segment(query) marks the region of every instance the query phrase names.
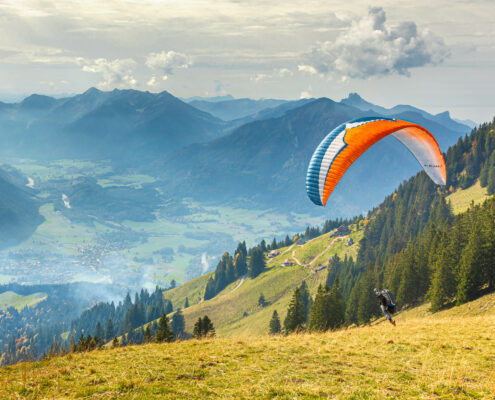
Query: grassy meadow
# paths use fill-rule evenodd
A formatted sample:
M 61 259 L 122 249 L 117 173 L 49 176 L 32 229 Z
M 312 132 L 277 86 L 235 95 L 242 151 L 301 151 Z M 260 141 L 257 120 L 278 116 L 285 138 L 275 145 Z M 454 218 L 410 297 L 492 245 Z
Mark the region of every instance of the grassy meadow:
M 347 237 L 341 238 L 332 238 L 329 233 L 312 240 L 301 246 L 297 245 L 280 248 L 281 254 L 267 261 L 267 269 L 254 280 L 248 277 L 234 282 L 229 285 L 215 297 L 205 302 L 201 300 L 206 283 L 212 272 L 197 278 L 164 293 L 165 297 L 173 302 L 175 308 L 183 308 L 186 296 L 191 306 L 183 311 L 186 323 L 186 330 L 192 333 L 192 327 L 198 318 L 206 314 L 214 321 L 217 335 L 221 337 L 227 337 L 248 334 L 252 336 L 261 336 L 267 334 L 268 324 L 274 310 L 278 312 L 282 321 L 285 317 L 287 308 L 296 287 L 305 281 L 311 293 L 316 293 L 318 285 L 325 282 L 327 277 L 327 269 L 317 270 L 320 263 L 326 266 L 328 258 L 336 254 L 340 257 L 356 254 L 358 247 L 357 243 L 351 246 L 346 246 Z M 279 265 L 287 258 L 294 260 L 294 255 L 303 265 L 294 264 L 288 268 Z M 364 232 L 361 230 L 352 232 L 350 236 L 357 242 Z M 262 293 L 267 304 L 263 307 L 258 304 L 258 299 Z
M 487 193 L 487 188 L 482 188 L 478 179 L 475 184 L 470 187 L 466 189 L 458 189 L 453 193 L 446 197 L 446 200 L 451 202 L 453 212 L 457 215 L 464 212 L 468 209 L 472 202 L 475 204 L 479 204 L 483 203 L 486 199 L 490 197 Z
M 16 293 L 12 291 L 7 291 L 0 294 L 0 310 L 4 310 L 11 306 L 15 308 L 19 311 L 25 307 L 30 307 L 35 305 L 41 301 L 45 300 L 47 297 L 46 293 L 35 293 L 28 295 L 21 295 Z
M 232 399 L 463 399 L 492 399 L 495 392 L 495 297 L 491 295 L 472 303 L 427 316 L 427 306 L 404 312 L 398 316 L 396 328 L 380 321 L 372 325 L 319 334 L 302 334 L 274 337 L 251 337 L 247 335 L 236 337 L 136 346 L 69 355 L 40 362 L 18 364 L 0 369 L 0 398 L 37 399 L 41 398 L 58 399 L 76 398 L 95 399 L 202 399 L 209 398 Z M 483 315 L 470 313 L 470 307 L 484 310 Z

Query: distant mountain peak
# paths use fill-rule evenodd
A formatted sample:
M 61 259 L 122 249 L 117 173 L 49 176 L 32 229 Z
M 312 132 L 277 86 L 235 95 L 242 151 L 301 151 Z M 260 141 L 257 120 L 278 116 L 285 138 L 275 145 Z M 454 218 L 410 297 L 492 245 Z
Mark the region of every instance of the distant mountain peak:
M 95 87 L 90 87 L 90 88 L 86 90 L 83 94 L 93 94 L 99 93 L 103 92 Z
M 446 111 L 436 114 L 437 117 L 447 118 L 451 118 L 450 113 L 449 111 Z
M 346 99 L 350 101 L 364 101 L 364 100 L 359 94 L 355 92 L 351 92 Z
M 350 93 L 349 93 L 348 97 L 341 100 L 341 103 L 344 104 L 358 108 L 363 109 L 373 109 L 377 106 L 363 99 L 358 93 L 354 92 Z
M 27 97 L 20 103 L 22 107 L 33 108 L 48 108 L 52 106 L 56 101 L 54 98 L 49 96 L 37 94 L 33 94 Z

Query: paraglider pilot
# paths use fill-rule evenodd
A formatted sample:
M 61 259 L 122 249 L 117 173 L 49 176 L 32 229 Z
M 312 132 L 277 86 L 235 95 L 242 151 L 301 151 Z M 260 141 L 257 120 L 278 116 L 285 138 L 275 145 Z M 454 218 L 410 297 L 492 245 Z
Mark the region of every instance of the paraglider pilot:
M 394 299 L 390 291 L 386 289 L 380 291 L 375 287 L 374 292 L 378 299 L 380 304 L 380 307 L 385 316 L 389 321 L 392 325 L 396 325 L 395 321 L 393 320 L 391 316 L 395 311 L 396 304 Z

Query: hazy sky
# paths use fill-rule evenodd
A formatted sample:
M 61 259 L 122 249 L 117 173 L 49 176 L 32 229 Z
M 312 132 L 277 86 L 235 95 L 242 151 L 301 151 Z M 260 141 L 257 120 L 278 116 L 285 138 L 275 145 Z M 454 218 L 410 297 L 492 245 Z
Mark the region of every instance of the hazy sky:
M 236 97 L 273 98 L 327 97 L 338 100 L 356 91 L 369 101 L 386 106 L 407 103 L 435 112 L 450 110 L 455 117 L 485 121 L 495 116 L 495 0 L 422 0 L 410 1 L 390 0 L 375 2 L 323 0 L 319 1 L 272 1 L 110 0 L 102 1 L 0 0 L 0 99 L 12 100 L 31 93 L 58 94 L 80 93 L 93 85 L 101 89 L 126 88 L 155 91 L 166 90 L 177 96 L 211 96 L 229 93 Z

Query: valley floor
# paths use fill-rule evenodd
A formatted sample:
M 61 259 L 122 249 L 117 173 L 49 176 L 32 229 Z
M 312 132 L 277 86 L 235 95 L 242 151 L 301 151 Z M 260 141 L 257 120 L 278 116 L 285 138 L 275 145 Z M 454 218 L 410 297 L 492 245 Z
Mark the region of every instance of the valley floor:
M 495 317 L 492 294 L 472 303 L 430 316 L 425 316 L 426 307 L 399 314 L 397 328 L 385 323 L 322 334 L 304 334 L 285 337 L 233 338 L 137 346 L 70 355 L 41 362 L 20 364 L 0 369 L 0 398 L 55 399 L 64 398 L 153 399 L 157 398 L 184 399 L 228 398 L 233 399 L 312 399 L 321 398 L 354 399 L 381 399 L 385 398 L 406 399 L 462 399 L 466 398 L 493 399 L 495 391 Z

